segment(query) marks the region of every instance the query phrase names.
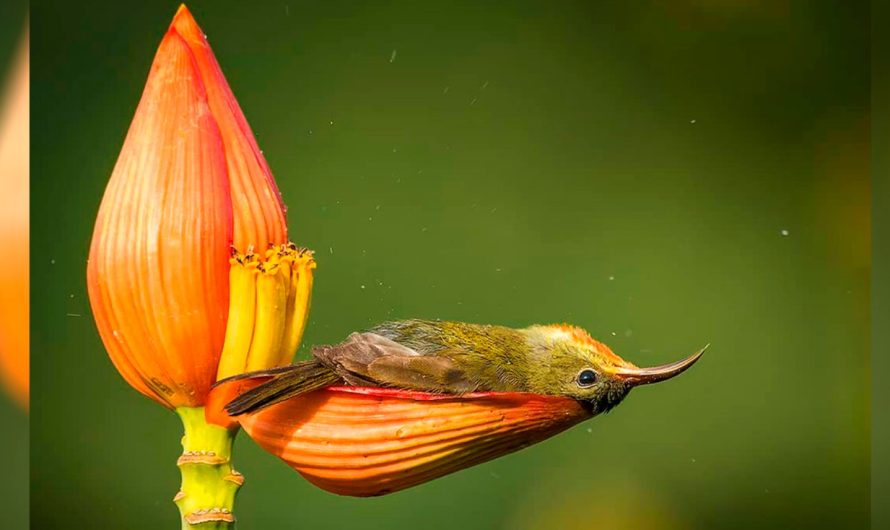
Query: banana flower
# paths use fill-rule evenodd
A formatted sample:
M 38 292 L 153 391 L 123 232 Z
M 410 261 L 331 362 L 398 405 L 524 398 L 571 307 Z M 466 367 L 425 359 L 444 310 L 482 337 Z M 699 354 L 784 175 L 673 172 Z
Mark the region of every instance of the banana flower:
M 180 7 L 158 48 L 143 93 L 99 208 L 87 266 L 88 292 L 98 331 L 111 359 L 123 378 L 137 391 L 178 413 L 184 424 L 183 452 L 178 461 L 183 485 L 174 499 L 181 511 L 183 528 L 227 528 L 234 520 L 232 504 L 243 478 L 231 465 L 232 441 L 237 430 L 232 422 L 208 423 L 205 409 L 210 388 L 217 379 L 255 369 L 269 368 L 290 363 L 300 342 L 307 317 L 315 263 L 311 253 L 288 241 L 284 206 L 272 173 L 201 29 L 185 6 Z

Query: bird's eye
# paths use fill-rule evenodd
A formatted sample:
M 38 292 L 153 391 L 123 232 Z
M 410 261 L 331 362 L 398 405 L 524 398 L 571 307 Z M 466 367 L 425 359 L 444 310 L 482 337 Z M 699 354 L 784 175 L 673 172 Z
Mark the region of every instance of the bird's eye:
M 587 387 L 591 386 L 595 383 L 597 378 L 596 374 L 593 370 L 589 369 L 584 369 L 578 375 L 577 380 L 579 387 Z

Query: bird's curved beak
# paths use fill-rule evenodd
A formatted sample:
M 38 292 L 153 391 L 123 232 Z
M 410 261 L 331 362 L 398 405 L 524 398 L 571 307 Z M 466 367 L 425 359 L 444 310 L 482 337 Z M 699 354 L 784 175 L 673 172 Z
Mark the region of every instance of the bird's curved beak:
M 613 373 L 615 378 L 632 386 L 636 386 L 654 383 L 666 380 L 675 377 L 686 370 L 699 360 L 709 345 L 707 345 L 694 354 L 682 360 L 672 363 L 649 368 L 623 367 L 617 368 Z

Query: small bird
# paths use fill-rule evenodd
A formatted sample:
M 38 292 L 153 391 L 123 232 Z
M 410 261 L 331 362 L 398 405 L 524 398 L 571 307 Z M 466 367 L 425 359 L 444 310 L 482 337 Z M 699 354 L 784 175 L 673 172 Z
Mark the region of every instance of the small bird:
M 226 405 L 226 411 L 233 416 L 250 413 L 304 393 L 334 385 L 370 386 L 459 395 L 474 392 L 523 392 L 574 398 L 594 414 L 608 411 L 620 403 L 633 387 L 665 380 L 682 373 L 700 358 L 707 346 L 684 360 L 651 368 L 639 368 L 615 355 L 608 346 L 593 339 L 585 330 L 569 325 L 538 325 L 517 329 L 496 325 L 483 325 L 446 321 L 413 319 L 383 323 L 365 332 L 353 333 L 341 344 L 312 348 L 313 359 L 278 368 L 235 376 L 224 381 L 266 376 L 272 379 L 238 396 Z

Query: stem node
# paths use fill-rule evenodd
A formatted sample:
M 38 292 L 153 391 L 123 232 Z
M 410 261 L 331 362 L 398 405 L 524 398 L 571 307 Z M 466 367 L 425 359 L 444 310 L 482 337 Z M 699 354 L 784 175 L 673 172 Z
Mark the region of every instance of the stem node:
M 179 507 L 183 530 L 230 530 L 234 528 L 235 517 L 232 512 L 236 494 L 243 482 L 243 476 L 232 468 L 231 461 L 232 446 L 236 431 L 206 423 L 204 407 L 179 407 L 176 411 L 183 423 L 185 433 L 182 439 L 183 451 L 177 462 L 182 478 L 181 488 L 174 498 L 174 503 Z

